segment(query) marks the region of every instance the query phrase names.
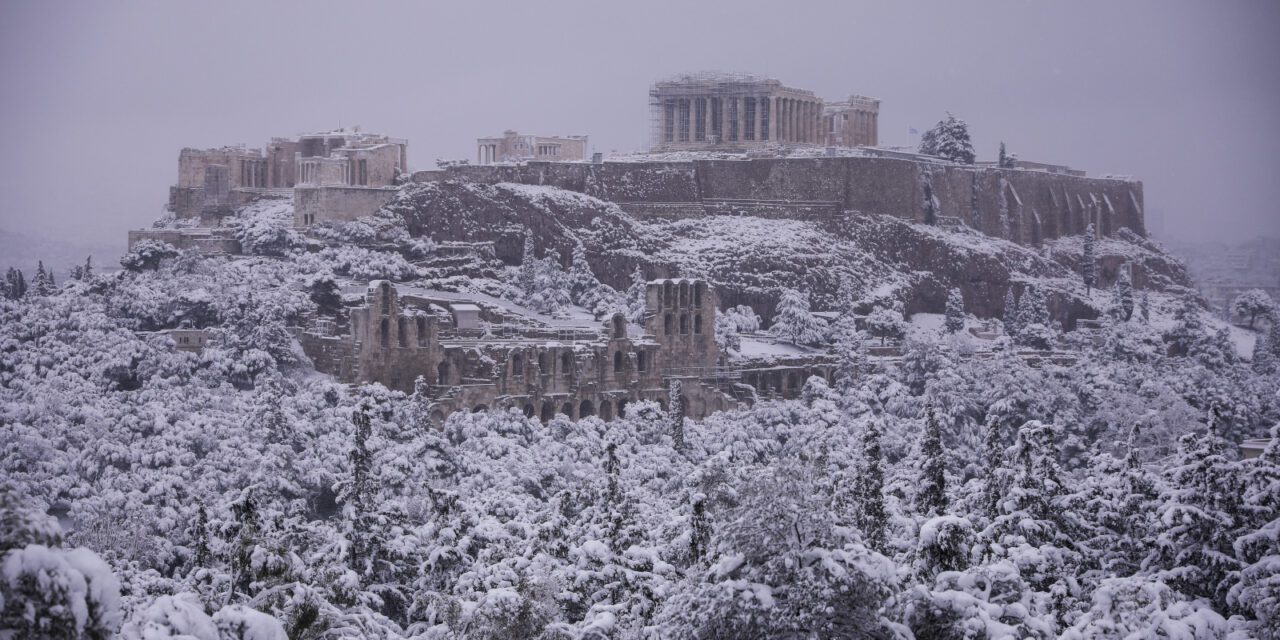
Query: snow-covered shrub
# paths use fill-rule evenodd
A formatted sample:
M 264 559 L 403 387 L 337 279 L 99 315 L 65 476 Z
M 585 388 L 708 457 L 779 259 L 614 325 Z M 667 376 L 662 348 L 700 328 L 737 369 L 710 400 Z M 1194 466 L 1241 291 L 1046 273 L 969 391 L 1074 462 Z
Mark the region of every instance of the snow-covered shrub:
M 794 289 L 784 289 L 777 307 L 770 331 L 772 335 L 797 345 L 815 345 L 822 342 L 824 335 L 824 322 L 811 313 L 807 296 Z
M 906 323 L 901 312 L 895 308 L 881 307 L 872 311 L 867 318 L 867 327 L 871 335 L 880 338 L 882 346 L 887 339 L 898 339 L 904 336 L 906 332 Z
M 293 229 L 294 209 L 291 201 L 269 200 L 261 200 L 245 207 L 238 212 L 236 216 L 227 221 L 245 253 L 257 255 L 281 256 L 304 244 L 304 238 Z
M 1083 640 L 1102 637 L 1111 638 L 1184 638 L 1188 640 L 1211 640 L 1225 637 L 1228 630 L 1227 621 L 1204 601 L 1189 600 L 1180 596 L 1163 583 L 1140 577 L 1118 577 L 1105 579 L 1093 592 L 1092 605 L 1061 637 L 1065 640 Z
M 134 244 L 128 253 L 120 259 L 120 263 L 127 271 L 134 271 L 153 270 L 158 268 L 163 260 L 178 256 L 178 250 L 170 244 L 161 241 L 151 240 L 143 240 Z

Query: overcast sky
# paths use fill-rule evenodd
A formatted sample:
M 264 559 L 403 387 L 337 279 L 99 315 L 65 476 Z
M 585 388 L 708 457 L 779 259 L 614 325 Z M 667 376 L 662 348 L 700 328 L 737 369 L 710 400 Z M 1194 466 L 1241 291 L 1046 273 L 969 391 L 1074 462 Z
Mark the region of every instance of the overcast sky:
M 0 4 L 0 230 L 123 242 L 126 228 L 146 226 L 162 212 L 180 148 L 244 143 L 256 148 L 272 137 L 353 125 L 409 139 L 411 168 L 432 168 L 436 158 L 474 157 L 474 139 L 510 128 L 543 134 L 588 134 L 594 151 L 641 150 L 647 139 L 647 88 L 654 80 L 683 71 L 709 69 L 755 72 L 834 100 L 855 93 L 881 98 L 881 143 L 906 144 L 909 125 L 924 130 L 950 111 L 969 122 L 980 159 L 993 159 L 1001 139 L 1024 159 L 1072 165 L 1090 172 L 1128 174 L 1143 179 L 1149 219 L 1162 214 L 1165 237 L 1237 240 L 1280 233 L 1280 2 L 847 2 L 518 2 L 379 3 L 375 2 L 77 2 L 13 0 Z

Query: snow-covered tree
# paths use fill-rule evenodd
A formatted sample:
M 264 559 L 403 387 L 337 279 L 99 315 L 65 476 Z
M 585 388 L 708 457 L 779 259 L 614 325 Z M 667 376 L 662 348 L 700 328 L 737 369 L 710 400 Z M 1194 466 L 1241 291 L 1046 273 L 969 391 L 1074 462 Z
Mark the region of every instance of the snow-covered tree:
M 9 267 L 6 273 L 4 293 L 5 297 L 12 300 L 22 299 L 25 295 L 27 290 L 27 284 L 23 273 L 19 270 L 12 267 Z
M 646 307 L 647 281 L 638 263 L 631 275 L 631 283 L 626 294 L 628 320 L 633 323 L 642 324 Z
M 998 159 L 997 166 L 1001 168 L 1013 168 L 1016 166 L 1017 154 L 1007 154 L 1005 144 L 1002 140 L 999 147 Z
M 1252 369 L 1259 374 L 1268 374 L 1275 371 L 1277 359 L 1269 342 L 1270 336 L 1265 334 L 1257 337 L 1252 351 L 1251 360 Z
M 1117 318 L 1126 322 L 1131 319 L 1134 311 L 1134 302 L 1132 282 L 1127 268 L 1122 267 L 1114 287 L 1113 312 Z
M 670 431 L 676 451 L 685 451 L 685 435 L 686 403 L 681 382 L 679 379 L 672 378 L 669 384 L 668 395 L 668 406 L 670 425 Z
M 946 477 L 946 460 L 942 442 L 941 427 L 934 408 L 931 404 L 926 410 L 926 421 L 920 451 L 921 456 L 915 503 L 916 510 L 920 513 L 929 516 L 943 515 L 947 510 L 948 504 Z
M 1276 304 L 1267 292 L 1261 289 L 1250 289 L 1236 296 L 1231 305 L 1232 315 L 1239 317 L 1248 317 L 1249 326 L 1252 330 L 1258 316 L 1271 316 Z M 1272 318 L 1273 324 L 1280 321 L 1280 319 Z
M 737 323 L 724 311 L 717 310 L 715 318 L 715 338 L 718 346 L 722 352 L 729 353 L 736 353 L 740 351 L 741 347 L 741 340 L 738 330 Z
M 1081 274 L 1088 293 L 1097 283 L 1096 231 L 1094 226 L 1091 222 L 1086 228 L 1083 239 L 1083 251 L 1081 263 Z
M 1139 302 L 1139 316 L 1144 323 L 1150 322 L 1150 308 L 1149 295 L 1147 291 L 1143 289 Z
M 585 248 L 581 242 L 577 242 L 574 246 L 568 277 L 570 298 L 573 303 L 590 309 L 595 304 L 586 304 L 588 295 L 594 292 L 600 285 L 587 261 Z
M 964 309 L 964 301 L 963 296 L 959 288 L 951 288 L 946 302 L 945 313 L 945 318 L 944 327 L 947 333 L 953 334 L 963 331 L 965 322 Z
M 882 346 L 888 338 L 898 339 L 905 335 L 906 329 L 906 323 L 901 312 L 897 308 L 879 307 L 872 311 L 867 318 L 867 327 L 871 335 L 880 338 Z
M 796 345 L 812 345 L 820 343 L 823 338 L 823 322 L 811 313 L 808 298 L 796 289 L 783 289 L 770 331 L 775 336 Z
M 1023 324 L 1020 315 L 1020 309 L 1013 287 L 1009 287 L 1006 291 L 1003 308 L 1002 319 L 1005 329 L 1006 335 L 1015 336 L 1019 334 Z
M 884 550 L 889 519 L 884 500 L 884 465 L 879 422 L 871 419 L 867 424 L 863 434 L 861 467 L 857 476 L 854 495 L 856 502 L 856 510 L 855 523 L 861 531 L 866 545 L 876 550 Z
M 948 112 L 947 117 L 922 135 L 919 149 L 919 153 L 939 156 L 963 164 L 974 164 L 975 156 L 968 129 L 967 124 Z
M 53 280 L 52 272 L 46 271 L 42 261 L 39 261 L 35 275 L 32 279 L 30 287 L 30 292 L 35 295 L 40 297 L 51 295 L 56 289 Z

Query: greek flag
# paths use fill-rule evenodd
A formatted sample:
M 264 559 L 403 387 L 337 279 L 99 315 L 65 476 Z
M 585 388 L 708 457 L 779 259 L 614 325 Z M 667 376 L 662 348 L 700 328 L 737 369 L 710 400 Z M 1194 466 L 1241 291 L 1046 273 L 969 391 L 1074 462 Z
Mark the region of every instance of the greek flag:
M 909 135 L 914 135 L 920 133 L 917 129 L 913 127 L 909 127 L 908 131 Z

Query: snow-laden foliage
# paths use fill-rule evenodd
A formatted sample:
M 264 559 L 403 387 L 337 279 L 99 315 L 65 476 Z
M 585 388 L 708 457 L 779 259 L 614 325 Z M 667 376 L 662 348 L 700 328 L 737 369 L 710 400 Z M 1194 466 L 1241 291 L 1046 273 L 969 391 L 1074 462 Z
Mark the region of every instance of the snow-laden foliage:
M 939 156 L 963 164 L 973 164 L 975 160 L 975 154 L 966 123 L 948 112 L 946 118 L 927 131 L 922 135 L 918 151 L 923 154 Z
M 1167 297 L 1156 298 L 1151 322 L 1108 320 L 1097 339 L 1068 342 L 1070 362 L 1029 361 L 1012 349 L 969 352 L 934 328 L 906 339 L 901 357 L 871 356 L 856 322 L 836 321 L 821 339 L 834 341 L 835 383 L 812 377 L 796 399 L 764 401 L 694 421 L 681 413 L 694 389 L 671 385 L 667 413 L 654 402 L 635 402 L 618 421 L 552 419 L 545 424 L 514 411 L 454 414 L 438 429 L 424 415 L 422 398 L 371 385 L 343 386 L 314 371 L 300 353 L 292 330 L 315 313 L 333 314 L 338 283 L 364 264 L 402 254 L 337 246 L 317 253 L 226 259 L 168 250 L 141 269 L 69 279 L 44 295 L 0 300 L 0 469 L 23 508 L 0 510 L 5 615 L 75 633 L 76 624 L 124 637 L 271 638 L 1034 637 L 1264 637 L 1275 630 L 1280 560 L 1280 444 L 1253 460 L 1240 460 L 1234 442 L 1265 435 L 1280 417 L 1280 379 L 1227 356 L 1201 308 L 1187 304 L 1173 323 Z M 186 353 L 155 331 L 180 326 L 206 327 L 213 336 L 202 354 Z M 1009 305 L 1029 326 L 1046 323 L 1041 280 Z M 755 332 L 755 314 L 739 308 L 718 314 L 717 324 Z M 887 325 L 901 329 L 906 321 L 890 296 L 860 290 L 860 297 L 881 300 Z

